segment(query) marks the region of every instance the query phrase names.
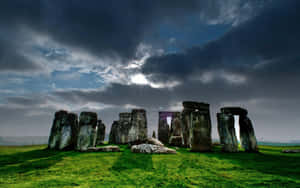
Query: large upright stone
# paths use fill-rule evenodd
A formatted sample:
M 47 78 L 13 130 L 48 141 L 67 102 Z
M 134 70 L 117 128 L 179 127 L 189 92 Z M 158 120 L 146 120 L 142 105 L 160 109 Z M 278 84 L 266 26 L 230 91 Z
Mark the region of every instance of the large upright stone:
M 247 116 L 243 115 L 239 117 L 240 131 L 240 138 L 242 146 L 245 150 L 247 152 L 258 152 L 257 140 L 256 139 L 252 123 L 250 119 Z
M 209 104 L 190 101 L 186 101 L 182 103 L 184 107 L 182 114 L 183 131 L 184 141 L 185 146 L 190 147 L 192 151 L 210 151 L 211 149 L 212 144 L 211 133 L 211 121 L 210 117 Z
M 159 112 L 159 120 L 158 124 L 159 122 L 158 129 L 158 141 L 159 139 L 162 143 L 167 144 L 168 144 L 170 135 L 169 134 L 170 130 L 169 126 L 167 122 L 167 118 L 168 116 L 172 116 L 172 113 L 168 112 Z
M 60 140 L 61 136 L 61 133 L 62 125 L 64 125 L 68 118 L 68 112 L 66 111 L 63 110 L 56 112 L 55 115 L 51 129 L 51 130 L 48 142 L 48 147 L 51 149 L 58 149 L 59 147 Z
M 238 150 L 238 144 L 236 135 L 235 131 L 234 122 L 234 116 L 231 114 L 217 113 L 218 128 L 218 132 L 220 137 L 220 142 L 222 145 L 222 150 L 226 152 L 237 152 Z
M 76 139 L 78 131 L 78 119 L 77 115 L 73 113 L 69 113 L 66 111 L 61 110 L 55 113 L 55 116 L 51 130 L 48 144 L 50 149 L 57 149 L 61 150 L 66 149 L 72 149 L 75 147 L 76 143 Z
M 111 127 L 110 133 L 109 136 L 109 143 L 112 144 L 117 144 L 117 136 L 118 132 L 117 134 L 118 131 L 119 121 L 114 121 Z
M 132 116 L 131 113 L 125 112 L 119 114 L 119 122 L 118 126 L 117 131 L 116 143 L 119 144 L 127 144 L 129 141 L 129 131 L 132 125 L 131 124 L 131 120 Z
M 181 113 L 179 112 L 173 112 L 171 123 L 171 127 L 170 134 L 169 144 L 173 146 L 179 146 L 179 147 L 183 145 L 183 133 L 181 119 Z
M 129 129 L 128 138 L 128 142 L 134 142 L 140 140 L 146 140 L 147 138 L 147 124 L 146 111 L 143 109 L 133 109 L 131 113 L 131 128 Z
M 58 149 L 62 150 L 63 149 L 74 149 L 76 145 L 76 140 L 78 132 L 79 127 L 78 126 L 78 119 L 77 114 L 71 113 L 69 113 L 67 117 L 67 121 L 62 126 L 61 131 L 61 135 Z
M 101 121 L 103 120 L 98 120 L 97 125 L 97 136 L 96 145 L 99 145 L 103 144 L 105 137 L 105 124 Z
M 93 112 L 81 112 L 80 116 L 79 127 L 79 132 L 78 136 L 76 149 L 79 150 L 87 150 L 88 147 L 93 147 L 96 145 L 97 131 L 97 114 Z
M 211 149 L 212 144 L 211 135 L 211 122 L 209 112 L 197 111 L 195 112 L 192 113 L 191 121 L 192 119 L 191 126 L 191 151 L 210 151 Z

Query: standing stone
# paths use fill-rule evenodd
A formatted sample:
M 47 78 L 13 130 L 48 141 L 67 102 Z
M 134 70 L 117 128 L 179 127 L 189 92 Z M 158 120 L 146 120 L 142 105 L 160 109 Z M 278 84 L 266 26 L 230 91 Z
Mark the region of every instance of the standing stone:
M 78 119 L 77 115 L 73 113 L 69 113 L 66 111 L 61 110 L 55 113 L 55 116 L 49 139 L 49 148 L 52 149 L 57 149 L 61 150 L 66 149 L 73 149 L 75 146 L 76 142 L 76 138 L 78 131 Z
M 190 147 L 191 141 L 190 142 L 191 138 L 190 131 L 191 126 L 190 115 L 192 111 L 191 109 L 185 108 L 184 108 L 182 112 L 182 119 L 183 135 L 183 145 L 186 147 Z
M 217 113 L 218 128 L 218 132 L 220 136 L 220 142 L 222 145 L 222 150 L 226 152 L 237 152 L 238 150 L 238 144 L 236 135 L 235 131 L 234 122 L 234 116 L 231 114 Z
M 109 136 L 109 143 L 112 144 L 117 144 L 117 134 L 119 123 L 119 121 L 114 121 L 111 127 L 110 133 Z
M 153 131 L 152 138 L 155 138 L 156 140 L 156 135 L 155 131 Z
M 241 115 L 239 119 L 240 129 L 240 138 L 242 146 L 245 150 L 247 152 L 258 152 L 257 140 L 256 139 L 252 123 L 250 119 L 245 115 Z
M 62 126 L 67 121 L 68 117 L 68 112 L 63 110 L 56 112 L 55 115 L 52 126 L 48 142 L 48 147 L 51 149 L 58 149 L 59 147 L 60 140 L 61 136 L 61 132 Z
M 129 133 L 129 129 L 130 129 L 132 125 L 131 124 L 131 113 L 125 112 L 119 114 L 119 123 L 117 129 L 116 143 L 119 144 L 127 144 L 129 141 L 128 135 Z
M 143 109 L 133 109 L 131 115 L 131 128 L 129 129 L 128 138 L 128 142 L 142 141 L 147 139 L 147 124 L 146 111 Z
M 191 151 L 210 151 L 212 146 L 211 131 L 211 121 L 210 117 L 209 104 L 189 101 L 184 101 L 183 104 L 184 108 L 182 113 L 182 117 L 184 142 L 185 146 L 189 147 L 190 146 L 191 147 Z
M 94 147 L 96 143 L 97 133 L 97 114 L 93 112 L 81 112 L 80 116 L 79 127 L 79 132 L 78 136 L 76 149 L 79 150 L 87 150 L 88 147 Z
M 211 125 L 210 118 L 208 112 L 204 112 L 198 111 L 192 113 L 192 121 L 191 126 L 192 124 L 191 131 L 191 150 L 194 151 L 210 151 L 211 149 L 212 142 L 211 137 Z
M 169 143 L 169 136 L 170 136 L 169 134 L 170 130 L 169 126 L 167 122 L 167 118 L 168 116 L 172 116 L 172 113 L 168 112 L 159 112 L 159 117 L 158 134 L 158 141 L 159 139 L 162 143 L 167 144 Z
M 170 137 L 169 144 L 173 146 L 177 146 L 179 147 L 183 145 L 183 135 L 181 119 L 181 113 L 179 112 L 173 112 L 171 124 Z
M 101 121 L 103 120 L 98 120 L 97 125 L 97 136 L 96 145 L 100 145 L 103 144 L 105 137 L 105 126 L 103 122 Z
M 74 149 L 76 145 L 76 140 L 78 132 L 78 119 L 77 115 L 73 113 L 69 113 L 67 117 L 67 121 L 63 124 L 62 124 L 60 140 L 58 149 L 62 150 L 65 149 L 69 148 L 70 149 Z

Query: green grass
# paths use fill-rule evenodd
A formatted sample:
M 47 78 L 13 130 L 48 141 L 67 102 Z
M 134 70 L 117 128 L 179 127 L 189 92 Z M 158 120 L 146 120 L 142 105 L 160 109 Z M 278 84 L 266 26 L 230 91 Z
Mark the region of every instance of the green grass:
M 121 146 L 122 152 L 114 153 L 83 153 L 72 151 L 61 152 L 45 150 L 46 146 L 24 146 L 16 147 L 0 146 L 0 187 L 99 187 L 300 187 L 300 154 L 284 154 L 280 151 L 285 148 L 298 148 L 296 147 L 286 147 L 260 146 L 261 153 L 254 154 L 241 152 L 237 153 L 222 153 L 217 146 L 212 153 L 192 153 L 185 149 L 179 149 L 177 155 L 152 155 L 131 153 L 127 146 Z

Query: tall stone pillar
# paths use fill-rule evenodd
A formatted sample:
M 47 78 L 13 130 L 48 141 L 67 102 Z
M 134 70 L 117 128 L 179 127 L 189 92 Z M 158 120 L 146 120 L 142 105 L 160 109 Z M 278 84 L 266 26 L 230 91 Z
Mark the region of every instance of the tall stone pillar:
M 222 150 L 226 152 L 237 152 L 238 150 L 238 144 L 235 131 L 234 122 L 234 117 L 232 114 L 218 113 L 217 112 L 218 131 L 220 138 L 220 142 L 222 145 Z
M 128 138 L 128 142 L 142 141 L 147 139 L 147 124 L 146 111 L 143 109 L 133 109 L 131 113 L 131 127 L 129 130 Z
M 167 144 L 168 144 L 169 140 L 169 138 L 170 134 L 169 136 L 170 129 L 166 119 L 170 114 L 166 112 L 159 112 L 159 117 L 158 134 L 158 141 L 159 139 L 162 143 Z
M 49 135 L 48 145 L 49 149 L 59 149 L 60 142 L 61 136 L 61 130 L 63 126 L 67 121 L 68 117 L 68 112 L 63 110 L 56 112 L 55 115 L 51 129 L 50 136 Z
M 117 144 L 117 135 L 119 123 L 119 121 L 114 121 L 111 127 L 110 133 L 109 136 L 109 143 L 112 144 Z
M 183 133 L 181 119 L 181 113 L 179 112 L 173 112 L 172 117 L 171 126 L 170 135 L 169 144 L 173 146 L 183 146 Z
M 100 145 L 104 143 L 103 142 L 105 138 L 105 124 L 101 121 L 103 120 L 98 120 L 97 125 L 97 136 L 96 145 Z
M 96 145 L 97 131 L 97 114 L 93 112 L 81 112 L 80 116 L 79 125 L 79 132 L 77 140 L 77 144 L 76 149 L 79 150 L 87 150 L 88 147 L 93 147 Z
M 119 124 L 117 134 L 117 143 L 120 144 L 127 144 L 129 141 L 129 139 L 128 134 L 129 136 L 129 131 L 132 125 L 131 122 L 131 117 L 132 117 L 131 113 L 125 112 L 119 114 Z
M 256 139 L 252 123 L 250 119 L 245 115 L 241 115 L 239 119 L 240 129 L 240 138 L 242 146 L 245 150 L 247 152 L 258 152 L 257 140 Z
M 182 113 L 182 115 L 183 121 L 182 121 L 184 128 L 184 139 L 186 146 L 190 146 L 192 151 L 210 151 L 212 146 L 211 131 L 211 121 L 209 108 L 209 104 L 189 101 L 184 101 L 186 102 L 183 102 L 184 109 Z
M 68 113 L 67 111 L 62 110 L 55 113 L 55 117 L 53 123 L 50 134 L 48 144 L 49 149 L 57 149 L 61 150 L 66 149 L 72 149 L 75 147 L 76 143 L 76 139 L 78 131 L 78 118 L 76 114 L 72 113 Z

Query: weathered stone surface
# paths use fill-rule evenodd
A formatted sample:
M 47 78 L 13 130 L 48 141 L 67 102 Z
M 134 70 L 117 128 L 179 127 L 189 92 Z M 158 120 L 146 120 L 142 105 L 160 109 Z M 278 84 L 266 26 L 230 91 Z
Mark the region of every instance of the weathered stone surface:
M 141 142 L 147 139 L 147 124 L 146 111 L 142 109 L 133 109 L 131 113 L 120 113 L 119 116 L 119 120 L 114 122 L 111 129 L 109 143 L 118 144 L 125 144 L 133 142 Z
M 300 153 L 300 149 L 285 149 L 287 150 L 283 150 L 282 153 Z
M 183 137 L 181 136 L 171 136 L 169 141 L 169 145 L 174 146 L 181 147 L 183 144 Z
M 139 145 L 134 145 L 131 147 L 131 151 L 134 153 L 139 153 L 156 154 L 176 154 L 176 150 L 171 149 L 163 146 L 154 145 L 150 144 L 141 144 Z
M 212 146 L 211 131 L 211 122 L 210 118 L 209 113 L 204 113 L 200 111 L 195 111 L 197 112 L 192 112 L 191 117 L 192 122 L 191 123 L 191 151 L 200 151 L 198 152 L 206 151 L 210 151 Z
M 65 149 L 74 149 L 76 145 L 76 139 L 78 132 L 78 119 L 77 115 L 73 113 L 69 113 L 67 116 L 67 121 L 63 124 L 62 125 L 61 130 L 61 134 L 60 138 L 59 145 L 58 149 L 62 150 Z
M 103 144 L 105 137 L 105 126 L 103 122 L 101 121 L 103 120 L 98 120 L 97 125 L 97 136 L 96 145 L 100 145 Z
M 152 138 L 156 138 L 156 134 L 155 131 L 153 131 L 152 136 Z
M 237 152 L 238 150 L 238 144 L 235 131 L 234 122 L 234 116 L 230 114 L 218 113 L 217 114 L 218 127 L 218 131 L 220 138 L 220 142 L 222 145 L 222 150 L 226 152 Z
M 258 152 L 257 140 L 256 139 L 252 123 L 250 119 L 246 116 L 240 116 L 239 120 L 240 128 L 240 138 L 243 149 L 244 148 L 246 152 Z
M 85 149 L 84 151 L 91 152 L 120 152 L 120 148 L 117 146 L 104 146 L 102 147 L 88 147 L 86 151 Z
M 210 117 L 209 104 L 205 103 L 196 102 L 188 101 L 184 101 L 183 104 L 184 108 L 181 115 L 182 120 L 183 134 L 183 138 L 184 146 L 189 147 L 191 147 L 192 152 L 193 151 L 210 151 L 211 149 L 212 144 L 211 133 L 211 121 Z
M 109 143 L 112 144 L 116 144 L 117 142 L 117 136 L 118 132 L 117 134 L 118 131 L 119 121 L 114 121 L 111 127 L 110 133 L 109 136 Z
M 145 143 L 154 145 L 163 146 L 165 145 L 157 139 L 153 138 L 147 138 L 146 142 Z
M 62 110 L 55 113 L 55 116 L 51 130 L 48 144 L 50 149 L 57 149 L 61 150 L 66 149 L 72 149 L 75 147 L 76 143 L 76 139 L 78 131 L 78 119 L 76 114 L 66 112 Z
M 181 113 L 179 112 L 174 112 L 172 118 L 171 125 L 170 136 L 169 143 L 170 145 L 179 146 L 179 147 L 183 145 L 183 130 L 181 120 Z
M 222 109 L 221 107 L 221 112 L 227 114 L 238 115 L 242 116 L 246 116 L 248 113 L 248 111 L 247 110 L 240 107 L 223 107 Z
M 128 133 L 128 142 L 133 142 L 137 140 L 143 140 L 147 139 L 147 124 L 146 111 L 143 109 L 133 109 L 131 113 L 131 126 Z
M 131 124 L 131 113 L 130 113 L 124 112 L 126 113 L 120 113 L 119 116 L 119 122 L 116 135 L 116 143 L 119 144 L 127 144 L 129 141 L 129 136 L 128 138 L 129 131 L 132 125 Z
M 168 144 L 169 140 L 169 129 L 170 129 L 166 119 L 169 114 L 170 116 L 170 113 L 163 112 L 159 112 L 159 117 L 158 134 L 158 138 L 162 143 L 167 144 Z
M 192 110 L 188 109 L 183 109 L 181 118 L 182 118 L 183 135 L 183 145 L 186 147 L 190 147 L 191 143 L 191 137 L 190 132 L 191 124 L 190 117 Z
M 66 111 L 61 110 L 61 111 L 56 112 L 55 115 L 51 129 L 51 130 L 48 143 L 48 147 L 51 149 L 58 149 L 60 141 L 61 135 L 61 130 L 62 126 L 67 120 L 68 116 L 68 112 Z
M 80 116 L 79 127 L 79 133 L 78 135 L 76 149 L 79 150 L 87 150 L 88 147 L 93 147 L 96 145 L 97 131 L 97 114 L 93 112 L 81 112 Z

